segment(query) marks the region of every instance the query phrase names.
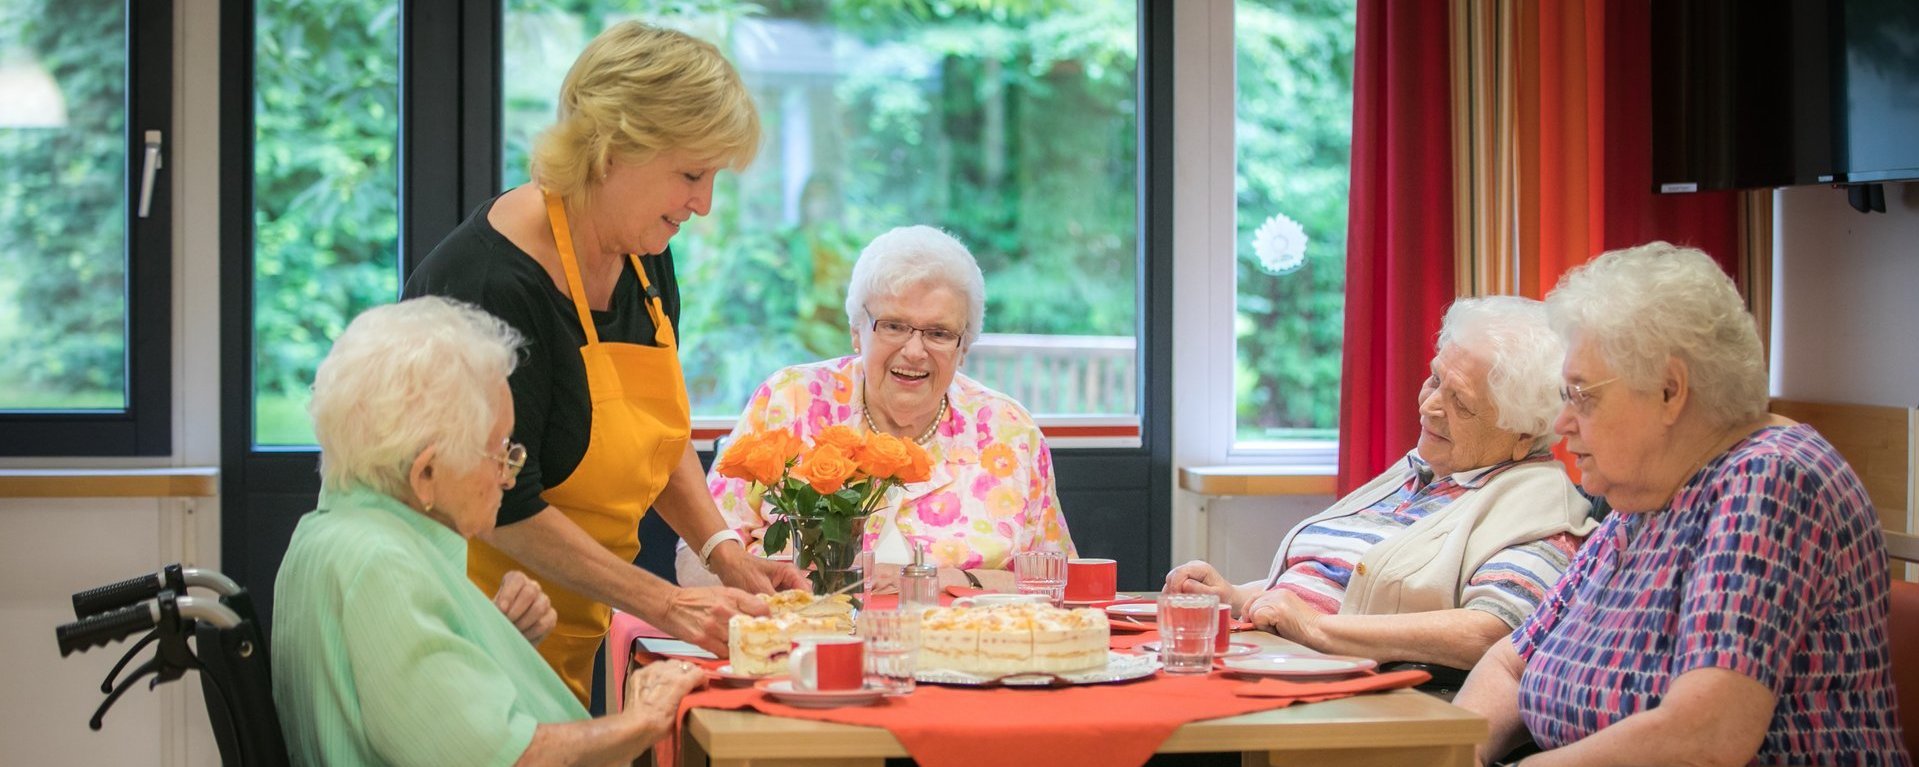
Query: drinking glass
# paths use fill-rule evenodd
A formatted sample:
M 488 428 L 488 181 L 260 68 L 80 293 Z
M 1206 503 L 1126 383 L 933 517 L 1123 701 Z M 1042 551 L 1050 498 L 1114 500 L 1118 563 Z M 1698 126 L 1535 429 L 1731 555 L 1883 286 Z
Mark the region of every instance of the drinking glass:
M 1013 569 L 1016 577 L 1017 591 L 1022 594 L 1043 594 L 1054 607 L 1062 607 L 1066 578 L 1066 555 L 1062 552 L 1029 551 L 1015 554 L 1013 558 Z
M 859 634 L 866 642 L 866 669 L 868 676 L 875 679 L 886 691 L 885 695 L 904 695 L 914 691 L 917 654 L 920 640 L 920 616 L 896 610 L 865 610 L 860 613 L 857 620 Z
M 1204 674 L 1210 672 L 1214 655 L 1219 606 L 1217 596 L 1212 594 L 1163 594 L 1159 597 L 1157 621 L 1160 638 L 1160 658 L 1163 670 L 1169 674 Z

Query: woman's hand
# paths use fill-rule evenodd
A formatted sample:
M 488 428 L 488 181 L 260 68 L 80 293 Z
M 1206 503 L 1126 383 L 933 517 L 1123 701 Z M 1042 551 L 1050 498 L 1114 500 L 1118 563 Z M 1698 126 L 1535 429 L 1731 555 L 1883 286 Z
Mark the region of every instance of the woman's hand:
M 1323 643 L 1315 634 L 1315 624 L 1323 615 L 1305 602 L 1289 589 L 1277 588 L 1259 595 L 1248 603 L 1244 615 L 1257 628 L 1311 647 L 1318 647 Z
M 505 573 L 501 586 L 492 599 L 495 604 L 530 644 L 538 645 L 556 625 L 557 613 L 539 583 L 516 570 Z
M 1176 567 L 1166 575 L 1163 593 L 1181 593 L 1214 594 L 1222 604 L 1232 607 L 1235 613 L 1242 613 L 1242 605 L 1235 604 L 1236 586 L 1225 579 L 1214 566 L 1203 561 L 1194 560 Z
M 806 577 L 788 561 L 778 561 L 755 556 L 749 553 L 739 543 L 727 542 L 714 549 L 709 567 L 723 584 L 749 593 L 762 594 L 788 589 L 810 590 Z
M 641 718 L 647 731 L 643 738 L 648 745 L 668 733 L 677 717 L 680 703 L 685 695 L 704 684 L 705 671 L 686 661 L 670 660 L 651 663 L 635 669 L 627 675 L 626 683 L 624 713 Z
M 765 602 L 741 590 L 725 587 L 676 588 L 654 611 L 640 617 L 672 636 L 692 643 L 721 657 L 727 656 L 728 623 L 733 615 L 765 616 L 769 613 Z

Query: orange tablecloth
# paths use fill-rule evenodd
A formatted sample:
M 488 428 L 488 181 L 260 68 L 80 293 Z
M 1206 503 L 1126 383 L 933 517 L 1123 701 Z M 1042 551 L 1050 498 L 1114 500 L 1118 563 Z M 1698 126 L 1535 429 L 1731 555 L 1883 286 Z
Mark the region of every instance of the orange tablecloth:
M 875 705 L 832 709 L 802 709 L 781 704 L 753 687 L 696 691 L 681 703 L 680 727 L 691 708 L 751 709 L 770 715 L 884 728 L 894 735 L 922 767 L 965 767 L 982 764 L 1045 764 L 1049 767 L 1095 767 L 1144 763 L 1167 737 L 1188 722 L 1285 707 L 1291 704 L 1341 698 L 1364 692 L 1414 686 L 1430 678 L 1424 671 L 1407 671 L 1331 682 L 1274 684 L 1273 680 L 1251 683 L 1217 674 L 1201 677 L 1156 676 L 1136 682 L 1051 689 L 990 689 L 921 685 L 909 696 L 885 699 Z M 654 748 L 662 765 L 674 764 L 678 732 Z

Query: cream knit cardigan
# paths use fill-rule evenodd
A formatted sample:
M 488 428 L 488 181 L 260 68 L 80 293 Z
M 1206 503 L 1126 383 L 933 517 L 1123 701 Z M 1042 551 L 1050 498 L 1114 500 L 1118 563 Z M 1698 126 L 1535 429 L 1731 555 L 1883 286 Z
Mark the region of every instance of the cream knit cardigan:
M 1395 614 L 1461 608 L 1460 596 L 1475 571 L 1497 553 L 1509 547 L 1564 533 L 1586 536 L 1598 524 L 1589 518 L 1590 504 L 1577 490 L 1559 461 L 1530 461 L 1507 468 L 1440 509 L 1368 549 L 1356 564 L 1340 609 L 1340 614 Z M 1383 474 L 1290 530 L 1278 549 L 1263 587 L 1270 589 L 1284 569 L 1288 551 L 1297 532 L 1316 522 L 1356 514 L 1393 493 L 1415 475 L 1410 461 L 1402 460 Z

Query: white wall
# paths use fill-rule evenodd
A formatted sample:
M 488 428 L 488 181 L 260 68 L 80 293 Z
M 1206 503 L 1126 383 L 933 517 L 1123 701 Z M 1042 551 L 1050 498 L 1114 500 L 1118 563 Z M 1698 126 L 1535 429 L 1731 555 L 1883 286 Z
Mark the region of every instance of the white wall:
M 218 765 L 196 678 L 191 676 L 149 692 L 143 683 L 127 693 L 107 715 L 102 732 L 88 730 L 87 721 L 103 696 L 97 688 L 128 642 L 61 659 L 54 640 L 54 627 L 73 618 L 69 596 L 76 591 L 149 572 L 168 562 L 218 568 L 220 508 L 217 499 L 0 499 L 0 680 L 0 763 L 25 765 L 98 764 Z M 175 74 L 176 104 L 165 171 L 174 196 L 173 456 L 160 459 L 6 459 L 0 467 L 109 468 L 219 465 L 218 360 L 218 3 L 214 0 L 180 0 L 176 3 Z
M 1919 183 L 1885 184 L 1886 213 L 1861 214 L 1849 207 L 1843 190 L 1821 187 L 1788 188 L 1775 192 L 1774 350 L 1774 395 L 1790 399 L 1908 407 L 1919 406 Z

